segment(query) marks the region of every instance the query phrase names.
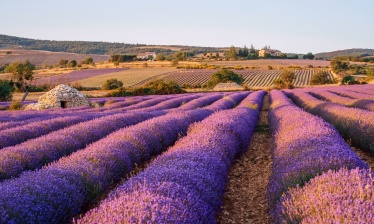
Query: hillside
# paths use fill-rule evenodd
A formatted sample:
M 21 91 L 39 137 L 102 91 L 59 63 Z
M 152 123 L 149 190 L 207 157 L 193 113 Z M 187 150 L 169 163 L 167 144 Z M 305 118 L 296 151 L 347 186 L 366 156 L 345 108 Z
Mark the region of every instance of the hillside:
M 354 48 L 352 49 L 340 50 L 336 51 L 319 53 L 315 54 L 315 58 L 318 59 L 331 59 L 335 57 L 342 56 L 355 56 L 355 57 L 364 55 L 369 56 L 374 55 L 374 49 L 368 49 Z
M 169 53 L 180 50 L 184 50 L 195 53 L 214 52 L 218 52 L 221 50 L 217 48 L 207 47 L 183 46 L 176 46 L 172 45 L 168 46 L 160 46 L 140 44 L 131 44 L 121 43 L 105 42 L 83 41 L 64 41 L 44 40 L 40 40 L 4 35 L 0 34 L 0 49 L 17 49 L 40 50 L 56 52 L 67 52 L 81 54 L 98 54 L 102 55 L 121 54 L 135 54 L 149 51 L 153 51 L 157 53 Z

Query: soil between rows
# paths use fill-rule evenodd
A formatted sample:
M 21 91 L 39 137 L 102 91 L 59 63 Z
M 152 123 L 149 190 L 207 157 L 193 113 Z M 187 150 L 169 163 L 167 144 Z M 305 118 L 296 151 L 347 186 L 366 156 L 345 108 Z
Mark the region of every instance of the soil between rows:
M 260 114 L 260 119 L 256 131 L 252 137 L 248 151 L 235 160 L 230 171 L 229 178 L 224 197 L 224 203 L 221 211 L 217 217 L 217 223 L 269 223 L 269 220 L 267 204 L 265 198 L 265 194 L 271 169 L 270 134 L 268 131 L 268 113 L 269 103 L 268 96 L 265 96 L 262 110 Z

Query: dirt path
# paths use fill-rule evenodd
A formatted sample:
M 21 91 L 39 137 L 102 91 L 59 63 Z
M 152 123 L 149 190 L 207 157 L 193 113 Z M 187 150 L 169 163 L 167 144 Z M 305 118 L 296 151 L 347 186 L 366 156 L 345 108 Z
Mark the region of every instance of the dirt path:
M 269 105 L 268 96 L 265 96 L 264 103 L 260 116 L 260 120 L 255 133 L 252 138 L 248 151 L 235 161 L 231 169 L 229 177 L 229 182 L 226 188 L 222 210 L 217 217 L 217 223 L 269 223 L 269 218 L 267 214 L 267 206 L 265 198 L 265 193 L 270 173 L 271 162 L 270 145 L 270 136 L 268 128 L 268 111 Z

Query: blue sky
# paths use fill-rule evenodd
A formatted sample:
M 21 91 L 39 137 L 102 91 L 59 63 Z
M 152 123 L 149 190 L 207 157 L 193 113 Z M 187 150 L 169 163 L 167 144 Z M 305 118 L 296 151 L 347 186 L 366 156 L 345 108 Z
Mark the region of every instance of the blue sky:
M 111 0 L 102 1 L 94 0 L 66 0 L 62 1 L 44 0 L 0 0 L 0 34 L 39 39 L 58 40 L 80 40 L 151 44 L 207 46 L 222 47 L 252 45 L 258 48 L 268 45 L 283 52 L 293 53 L 322 52 L 352 48 L 369 48 L 374 49 L 374 0 L 358 0 L 354 1 L 340 0 L 316 0 L 312 1 L 292 0 L 264 0 L 260 1 L 248 0 L 232 0 L 228 1 L 216 0 L 194 0 L 184 1 L 160 0 L 156 1 L 146 0 L 121 1 Z

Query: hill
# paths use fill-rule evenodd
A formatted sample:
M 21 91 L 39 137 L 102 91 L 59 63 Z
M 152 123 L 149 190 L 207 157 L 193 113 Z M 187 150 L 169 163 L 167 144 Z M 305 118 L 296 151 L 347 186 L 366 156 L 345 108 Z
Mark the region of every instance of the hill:
M 335 57 L 346 56 L 352 56 L 356 57 L 361 56 L 370 56 L 374 55 L 374 49 L 368 49 L 354 48 L 352 49 L 340 50 L 336 51 L 319 53 L 315 54 L 315 58 L 318 59 L 331 59 Z
M 131 44 L 121 43 L 105 42 L 83 41 L 64 41 L 44 40 L 40 40 L 4 35 L 0 34 L 0 49 L 18 49 L 39 50 L 57 52 L 67 52 L 81 54 L 97 54 L 101 55 L 124 54 L 132 54 L 143 53 L 149 51 L 153 51 L 157 53 L 171 53 L 180 50 L 188 51 L 197 54 L 207 52 L 218 52 L 222 50 L 218 48 L 208 47 L 184 46 L 179 46 L 171 45 L 167 46 L 159 45 Z

